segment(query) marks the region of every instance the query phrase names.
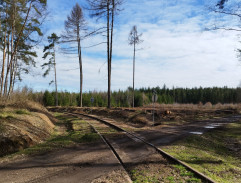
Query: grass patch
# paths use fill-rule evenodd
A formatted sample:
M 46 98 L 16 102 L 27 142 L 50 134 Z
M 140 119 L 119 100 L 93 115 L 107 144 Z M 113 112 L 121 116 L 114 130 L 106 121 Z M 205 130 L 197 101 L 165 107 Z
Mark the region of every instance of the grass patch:
M 147 174 L 148 172 L 136 170 L 133 170 L 131 172 L 130 171 L 131 177 L 133 181 L 133 183 L 159 183 L 159 182 L 158 178 L 150 176 L 147 176 Z
M 186 182 L 195 183 L 200 183 L 202 182 L 201 179 L 195 178 L 195 177 L 194 173 L 191 172 L 187 170 L 184 166 L 180 165 L 173 165 L 174 169 L 175 167 L 179 172 L 180 176 L 185 177 L 187 177 Z
M 235 182 L 241 182 L 241 161 L 240 157 L 241 137 L 241 123 L 239 122 L 229 124 L 224 127 L 210 131 L 202 135 L 193 135 L 186 138 L 177 142 L 173 145 L 164 148 L 164 150 L 171 154 L 178 159 L 182 160 L 201 172 L 218 182 L 226 183 Z M 181 175 L 183 173 L 180 168 Z
M 82 134 L 78 132 L 73 132 L 71 133 L 66 134 L 68 135 L 58 136 L 60 135 L 54 136 L 45 142 L 41 144 L 36 145 L 23 150 L 17 153 L 17 154 L 21 154 L 32 155 L 37 154 L 44 153 L 62 148 L 63 147 L 69 147 L 79 143 L 93 142 L 99 139 L 99 137 L 97 134 L 93 133 L 86 134 Z
M 194 173 L 191 172 L 187 170 L 184 166 L 180 165 L 172 165 L 176 170 L 177 168 L 178 173 L 179 171 L 180 176 L 185 177 L 186 177 L 185 180 L 186 178 L 186 182 L 193 182 L 200 183 L 202 182 L 201 179 L 195 178 L 195 177 Z M 172 183 L 172 180 L 171 181 Z
M 14 114 L 10 112 L 8 112 L 2 111 L 4 112 L 0 112 L 0 119 L 9 119 L 14 118 Z
M 22 114 L 30 115 L 30 112 L 28 110 L 24 109 L 18 109 L 20 110 L 15 110 L 15 113 L 19 115 L 24 115 Z
M 53 115 L 59 120 L 56 124 L 57 128 L 58 129 L 62 126 L 64 126 L 66 130 L 61 132 L 58 130 L 57 129 L 53 135 L 47 140 L 43 143 L 39 144 L 33 146 L 16 153 L 17 154 L 22 154 L 31 155 L 44 153 L 55 150 L 65 147 L 70 147 L 80 143 L 88 143 L 97 141 L 100 139 L 98 134 L 94 133 L 87 123 L 87 122 L 83 120 L 79 120 L 77 117 L 69 116 L 59 113 L 53 113 Z
M 26 109 L 19 109 L 17 110 L 11 109 L 10 108 L 6 110 L 0 112 L 0 119 L 6 119 L 15 118 L 17 114 L 18 115 L 30 115 L 31 113 Z
M 197 178 L 195 178 L 193 173 L 187 170 L 186 169 L 186 168 L 180 165 L 173 165 L 174 169 L 176 170 L 176 174 L 169 174 L 169 176 L 164 174 L 160 176 L 160 173 L 154 173 L 147 170 L 142 170 L 134 169 L 130 171 L 130 175 L 132 180 L 133 180 L 133 183 L 158 183 L 162 182 L 169 183 L 186 182 L 195 183 L 201 183 L 201 180 Z M 178 174 L 180 175 L 175 175 Z

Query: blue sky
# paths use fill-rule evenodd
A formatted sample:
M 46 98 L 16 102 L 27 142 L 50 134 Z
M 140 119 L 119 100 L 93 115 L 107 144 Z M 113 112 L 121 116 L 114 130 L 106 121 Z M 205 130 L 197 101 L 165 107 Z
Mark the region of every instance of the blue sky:
M 163 86 L 165 83 L 167 87 L 205 87 L 220 86 L 237 87 L 241 79 L 241 68 L 237 56 L 236 49 L 240 47 L 238 32 L 221 30 L 217 31 L 205 31 L 205 28 L 210 28 L 214 25 L 221 25 L 234 26 L 240 24 L 239 20 L 231 17 L 222 17 L 207 10 L 209 6 L 214 4 L 217 0 L 147 0 L 126 0 L 123 6 L 123 10 L 116 19 L 114 34 L 113 61 L 112 74 L 112 90 L 125 89 L 132 84 L 132 62 L 133 48 L 128 45 L 128 35 L 133 25 L 137 26 L 139 32 L 143 34 L 142 39 L 145 41 L 138 47 L 143 50 L 137 51 L 136 64 L 136 88 L 147 87 Z M 84 91 L 107 91 L 107 83 L 106 45 L 100 45 L 92 48 L 83 49 L 83 68 L 84 80 L 83 87 Z M 57 75 L 59 89 L 77 92 L 79 91 L 79 75 L 77 55 L 65 55 L 58 52 L 57 57 Z M 69 0 L 49 0 L 48 5 L 50 16 L 43 27 L 46 37 L 54 32 L 60 35 L 64 29 L 64 21 L 77 1 L 81 6 L 85 6 L 85 1 Z M 39 66 L 45 61 L 41 60 L 43 45 L 39 45 L 36 49 L 39 54 L 37 68 L 33 70 L 32 74 L 24 77 L 24 79 L 20 86 L 27 85 L 35 90 L 53 90 L 55 86 L 49 86 L 48 83 L 54 77 L 53 72 L 46 78 L 41 77 L 42 71 Z M 97 22 L 93 19 L 89 17 L 88 12 L 84 9 L 84 15 L 88 23 L 89 27 L 96 28 L 100 27 L 105 22 L 101 21 Z M 84 40 L 81 46 L 86 47 L 103 41 L 103 37 L 98 36 Z

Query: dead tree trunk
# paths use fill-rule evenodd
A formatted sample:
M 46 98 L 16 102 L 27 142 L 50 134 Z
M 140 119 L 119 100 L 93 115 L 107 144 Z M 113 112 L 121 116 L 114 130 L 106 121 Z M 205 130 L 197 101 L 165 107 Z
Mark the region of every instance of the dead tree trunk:
M 133 109 L 135 107 L 134 103 L 134 99 L 135 87 L 135 81 L 134 83 L 135 79 L 135 53 L 136 49 L 135 46 L 136 46 L 134 42 L 134 49 L 133 62 Z
M 54 49 L 54 66 L 55 80 L 55 94 L 56 92 L 55 98 L 56 104 L 55 102 L 56 106 L 58 106 L 58 95 L 57 82 L 57 78 L 56 63 L 56 58 L 55 53 L 56 55 L 55 46 Z
M 110 52 L 110 3 L 109 1 L 111 0 L 107 0 L 107 51 L 108 67 L 108 108 L 111 108 L 111 67 Z

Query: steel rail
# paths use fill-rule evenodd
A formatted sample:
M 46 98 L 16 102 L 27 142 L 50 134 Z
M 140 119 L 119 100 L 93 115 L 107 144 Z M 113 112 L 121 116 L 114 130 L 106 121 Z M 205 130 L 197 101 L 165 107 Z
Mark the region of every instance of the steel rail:
M 135 138 L 139 139 L 141 141 L 145 144 L 153 148 L 161 155 L 166 158 L 183 166 L 205 182 L 210 183 L 216 183 L 216 182 L 202 173 L 195 169 L 190 166 L 184 162 L 180 160 L 179 160 L 168 153 L 157 147 L 153 144 L 148 142 L 142 138 L 117 126 L 106 120 L 100 118 L 94 115 L 90 115 L 81 113 L 67 112 L 64 113 L 75 115 L 81 115 L 86 117 L 89 118 L 96 120 L 103 123 L 104 124 L 110 127 L 115 129 L 115 130 L 124 132 L 131 135 L 127 137 L 131 138 L 130 136 L 134 137 Z M 127 169 L 123 166 L 124 167 L 125 171 Z M 123 165 L 124 165 L 122 161 L 122 166 Z
M 119 155 L 115 149 L 111 144 L 106 138 L 106 137 L 99 132 L 91 123 L 87 121 L 87 122 L 91 128 L 92 128 L 94 132 L 100 136 L 100 137 L 109 148 L 112 152 L 121 165 L 128 176 L 128 179 L 129 183 L 133 183 L 132 182 L 131 178 L 127 170 L 127 168 L 121 159 Z M 65 112 L 65 114 L 67 114 L 72 115 L 76 117 L 76 115 L 81 115 L 83 114 L 73 113 Z M 86 117 L 90 118 L 91 117 L 85 116 Z M 105 124 L 108 126 L 110 125 Z M 98 121 L 100 120 L 95 120 Z

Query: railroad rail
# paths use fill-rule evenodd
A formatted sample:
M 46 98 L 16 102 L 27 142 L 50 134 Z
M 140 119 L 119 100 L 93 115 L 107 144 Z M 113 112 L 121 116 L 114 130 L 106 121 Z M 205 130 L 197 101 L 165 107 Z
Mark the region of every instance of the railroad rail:
M 128 131 L 127 131 L 120 127 L 112 123 L 106 119 L 103 119 L 96 116 L 83 113 L 67 112 L 65 112 L 63 113 L 75 116 L 83 116 L 100 122 L 118 131 L 126 133 L 129 138 L 134 139 L 134 138 L 139 140 L 143 142 L 145 144 L 152 148 L 165 158 L 183 166 L 188 170 L 190 171 L 199 178 L 203 181 L 206 182 L 211 183 L 215 183 L 215 181 L 208 177 L 203 174 L 190 166 L 182 161 L 179 160 L 174 157 L 161 149 L 152 144 L 148 142 L 144 139 Z M 126 171 L 128 175 L 129 175 L 125 165 L 118 154 L 115 150 L 115 149 L 101 133 L 99 133 L 97 129 L 90 123 L 89 124 L 93 129 L 96 133 L 98 133 L 106 144 L 107 144 L 121 164 Z

